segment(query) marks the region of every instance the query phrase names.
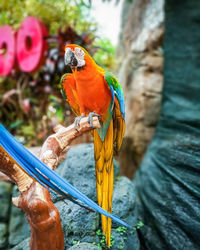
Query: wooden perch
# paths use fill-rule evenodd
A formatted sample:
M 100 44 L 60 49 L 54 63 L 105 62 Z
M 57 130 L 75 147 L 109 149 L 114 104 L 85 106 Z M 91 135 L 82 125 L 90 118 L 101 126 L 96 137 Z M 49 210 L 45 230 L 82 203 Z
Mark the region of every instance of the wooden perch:
M 0 173 L 0 181 L 12 181 L 9 177 L 1 172 Z
M 64 238 L 59 213 L 51 200 L 49 191 L 42 186 L 23 171 L 6 153 L 1 147 L 0 150 L 0 170 L 12 180 L 18 187 L 21 196 L 13 198 L 13 204 L 25 211 L 31 230 L 31 237 L 30 246 L 31 250 L 64 250 Z M 51 169 L 55 169 L 58 164 L 62 152 L 67 151 L 72 140 L 87 131 L 92 130 L 88 122 L 88 118 L 83 118 L 80 122 L 79 132 L 75 129 L 73 124 L 66 128 L 60 125 L 59 125 L 54 129 L 55 133 L 47 138 L 42 147 L 39 158 L 42 161 Z M 100 128 L 98 117 L 93 117 L 93 126 L 96 128 Z
M 60 158 L 62 151 L 66 152 L 69 148 L 69 144 L 73 141 L 72 140 L 86 132 L 92 129 L 88 122 L 88 119 L 89 118 L 85 117 L 81 119 L 80 124 L 78 131 L 74 128 L 74 124 L 71 125 L 66 128 L 61 125 L 57 125 L 54 129 L 55 133 L 47 138 L 42 147 L 40 154 L 40 160 L 44 162 L 46 165 L 52 169 L 54 169 L 57 165 L 59 161 L 59 156 Z M 100 124 L 98 118 L 97 116 L 93 117 L 93 126 L 96 128 L 100 128 Z

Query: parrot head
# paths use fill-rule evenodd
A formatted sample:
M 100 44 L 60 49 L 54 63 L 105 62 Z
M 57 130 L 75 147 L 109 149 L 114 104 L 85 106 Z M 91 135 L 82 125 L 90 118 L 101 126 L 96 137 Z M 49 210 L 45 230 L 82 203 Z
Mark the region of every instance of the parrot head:
M 84 67 L 86 63 L 85 60 L 86 54 L 87 52 L 80 46 L 74 44 L 70 44 L 65 46 L 65 57 L 64 55 L 65 64 L 71 67 L 72 68 L 80 68 Z

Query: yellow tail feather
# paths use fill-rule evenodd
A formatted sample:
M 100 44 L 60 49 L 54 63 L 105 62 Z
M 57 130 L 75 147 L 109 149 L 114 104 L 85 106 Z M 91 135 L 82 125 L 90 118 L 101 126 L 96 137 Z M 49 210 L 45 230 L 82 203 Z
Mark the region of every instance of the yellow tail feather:
M 111 213 L 112 211 L 112 204 L 113 182 L 113 120 L 111 120 L 104 141 L 102 141 L 98 134 L 97 130 L 94 131 L 94 146 L 95 150 L 94 150 L 96 170 L 96 175 L 97 195 L 98 203 L 102 208 Z M 105 216 L 101 215 L 102 221 L 102 228 L 103 232 L 106 236 L 106 242 L 107 246 L 111 246 L 111 226 L 112 222 L 111 219 Z

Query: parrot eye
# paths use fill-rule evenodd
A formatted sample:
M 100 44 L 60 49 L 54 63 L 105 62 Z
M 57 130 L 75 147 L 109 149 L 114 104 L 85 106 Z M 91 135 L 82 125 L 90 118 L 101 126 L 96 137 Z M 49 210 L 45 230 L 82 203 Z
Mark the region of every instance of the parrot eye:
M 84 59 L 85 52 L 84 54 L 84 52 L 81 48 L 77 47 L 76 46 L 74 53 L 75 51 L 75 55 L 80 59 Z

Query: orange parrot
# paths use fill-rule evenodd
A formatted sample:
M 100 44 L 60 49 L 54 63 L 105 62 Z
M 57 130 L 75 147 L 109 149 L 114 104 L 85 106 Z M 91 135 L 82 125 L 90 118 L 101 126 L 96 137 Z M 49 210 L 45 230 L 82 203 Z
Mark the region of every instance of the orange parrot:
M 92 117 L 98 115 L 102 123 L 101 129 L 96 129 L 93 131 L 94 141 L 94 151 L 96 174 L 96 183 L 98 204 L 104 209 L 110 213 L 112 212 L 113 175 L 113 152 L 118 152 L 121 146 L 125 128 L 125 112 L 124 97 L 121 85 L 119 84 L 117 80 L 110 72 L 106 72 L 101 68 L 95 62 L 85 49 L 80 46 L 72 44 L 65 46 L 65 64 L 71 67 L 72 73 L 64 74 L 61 80 L 61 92 L 70 105 L 74 113 L 78 116 L 75 120 L 75 128 L 78 129 L 81 117 L 88 116 L 88 121 L 92 127 Z M 102 228 L 103 232 L 106 236 L 106 242 L 107 246 L 111 246 L 111 226 L 112 220 L 102 214 Z

